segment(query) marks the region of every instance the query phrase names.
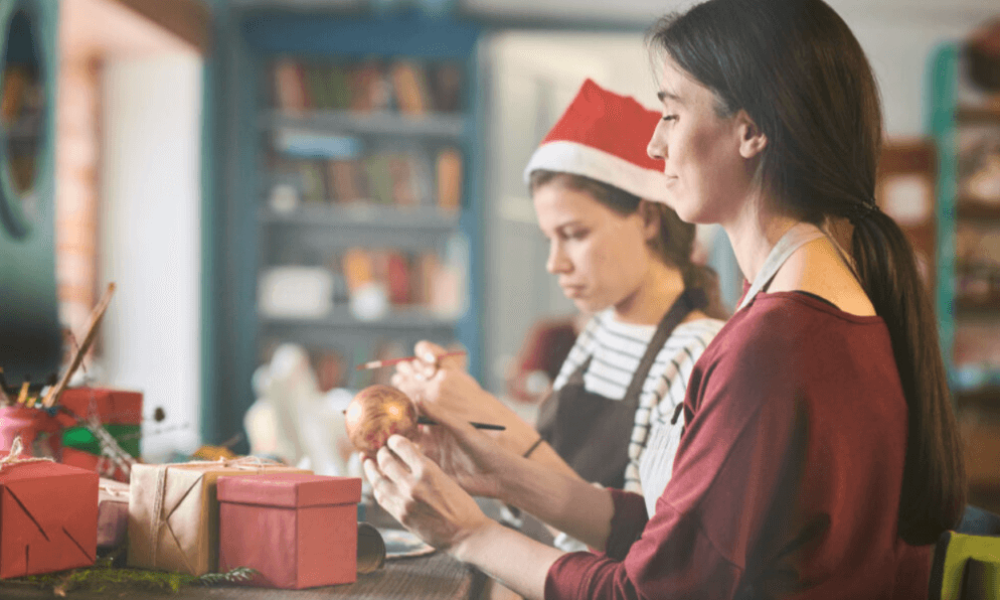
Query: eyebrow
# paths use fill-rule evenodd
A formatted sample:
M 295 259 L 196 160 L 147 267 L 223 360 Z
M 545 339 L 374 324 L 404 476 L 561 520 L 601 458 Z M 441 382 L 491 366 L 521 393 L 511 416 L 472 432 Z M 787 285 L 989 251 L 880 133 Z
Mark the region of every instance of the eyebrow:
M 657 93 L 657 97 L 661 102 L 665 103 L 669 99 L 678 102 L 682 102 L 682 99 L 678 95 L 662 90 Z

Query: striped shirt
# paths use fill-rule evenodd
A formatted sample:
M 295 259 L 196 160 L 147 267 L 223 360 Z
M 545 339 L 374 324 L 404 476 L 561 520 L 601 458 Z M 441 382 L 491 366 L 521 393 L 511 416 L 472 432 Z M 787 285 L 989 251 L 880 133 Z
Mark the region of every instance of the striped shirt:
M 674 330 L 658 354 L 642 387 L 640 394 L 628 451 L 629 459 L 625 474 L 625 490 L 641 493 L 638 466 L 642 453 L 646 446 L 651 425 L 657 421 L 668 422 L 671 418 L 675 407 L 683 403 L 689 376 L 696 361 L 723 325 L 723 321 L 705 318 L 680 324 Z M 612 307 L 595 315 L 580 334 L 563 365 L 554 383 L 554 389 L 561 389 L 573 373 L 592 356 L 588 369 L 583 376 L 584 387 L 587 391 L 612 400 L 621 401 L 656 330 L 656 325 L 641 325 L 622 323 L 615 320 Z

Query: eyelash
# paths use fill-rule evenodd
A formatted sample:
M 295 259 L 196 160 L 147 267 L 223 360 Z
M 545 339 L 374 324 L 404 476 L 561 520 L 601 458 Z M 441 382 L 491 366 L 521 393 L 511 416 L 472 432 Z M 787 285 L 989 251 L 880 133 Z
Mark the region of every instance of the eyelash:
M 668 116 L 663 116 L 662 119 L 664 121 L 673 121 L 677 120 L 677 115 L 666 115 Z
M 562 234 L 561 237 L 564 240 L 572 240 L 577 241 L 585 238 L 588 232 L 585 230 L 581 231 L 576 231 L 569 233 Z

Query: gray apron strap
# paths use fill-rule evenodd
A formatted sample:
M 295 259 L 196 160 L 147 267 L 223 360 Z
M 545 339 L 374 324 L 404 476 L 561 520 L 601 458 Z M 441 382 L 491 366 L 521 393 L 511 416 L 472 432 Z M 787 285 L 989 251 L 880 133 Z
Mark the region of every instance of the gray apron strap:
M 814 225 L 807 223 L 799 223 L 787 231 L 772 249 L 736 311 L 737 312 L 749 304 L 757 294 L 769 284 L 781 267 L 794 252 L 807 243 L 826 236 L 824 232 Z

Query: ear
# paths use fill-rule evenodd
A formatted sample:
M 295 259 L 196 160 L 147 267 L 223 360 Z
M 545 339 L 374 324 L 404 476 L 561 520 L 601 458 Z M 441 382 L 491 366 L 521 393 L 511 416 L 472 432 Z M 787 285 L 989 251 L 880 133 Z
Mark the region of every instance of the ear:
M 661 216 L 656 203 L 646 200 L 641 200 L 638 208 L 638 212 L 642 219 L 644 239 L 648 241 L 658 237 L 661 226 Z
M 737 130 L 740 136 L 740 153 L 743 158 L 748 159 L 758 156 L 766 147 L 768 142 L 767 137 L 747 113 L 741 109 L 735 117 L 736 121 Z

